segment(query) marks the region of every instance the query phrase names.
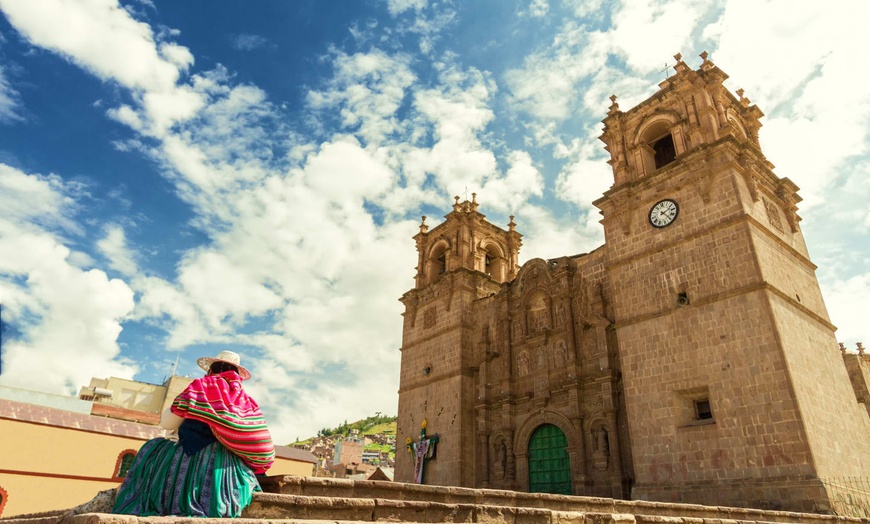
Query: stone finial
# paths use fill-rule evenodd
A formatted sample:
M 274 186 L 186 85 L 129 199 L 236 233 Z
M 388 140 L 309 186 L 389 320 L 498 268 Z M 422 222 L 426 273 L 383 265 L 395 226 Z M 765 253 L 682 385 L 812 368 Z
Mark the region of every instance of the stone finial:
M 857 342 L 857 350 L 859 355 L 862 356 L 864 355 L 864 348 L 862 342 Z
M 609 97 L 609 98 L 612 102 L 609 108 L 608 115 L 612 115 L 618 112 L 619 112 L 619 107 L 617 101 L 616 103 L 617 98 L 618 97 L 614 94 Z
M 701 69 L 706 71 L 707 70 L 711 69 L 713 67 L 713 63 L 709 60 L 708 59 L 709 54 L 705 51 L 704 51 L 698 55 L 702 58 L 703 62 L 701 65 Z
M 846 353 L 846 348 L 844 343 L 840 342 L 839 341 L 838 346 L 841 352 L 841 354 L 845 355 Z
M 744 96 L 745 91 L 741 88 L 734 92 L 738 95 L 740 104 L 745 107 L 749 107 L 750 101 L 747 97 Z
M 472 194 L 472 203 L 476 203 L 476 194 L 474 191 Z
M 427 218 L 428 217 L 424 215 L 423 217 L 422 215 L 422 219 L 420 227 L 420 231 L 421 233 L 425 233 L 427 232 L 429 227 L 425 222 Z
M 682 57 L 681 53 L 678 53 L 673 56 L 676 61 L 676 63 L 673 67 L 677 74 L 679 75 L 687 73 L 690 69 L 688 65 L 687 65 L 682 61 Z
M 510 215 L 509 218 L 510 220 L 508 225 L 509 229 L 509 231 L 515 231 L 516 225 L 514 221 L 514 215 Z

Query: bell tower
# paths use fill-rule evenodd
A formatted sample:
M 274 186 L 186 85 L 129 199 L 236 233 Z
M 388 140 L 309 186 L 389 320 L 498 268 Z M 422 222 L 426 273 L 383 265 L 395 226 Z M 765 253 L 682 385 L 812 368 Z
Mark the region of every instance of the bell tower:
M 414 288 L 403 295 L 404 313 L 397 437 L 396 481 L 413 482 L 414 458 L 402 447 L 408 437 L 415 441 L 425 418 L 429 435 L 439 434 L 435 459 L 427 461 L 424 467 L 423 480 L 426 484 L 468 486 L 474 483 L 474 388 L 472 368 L 472 349 L 476 339 L 471 320 L 473 301 L 497 293 L 503 283 L 511 281 L 518 273 L 518 257 L 522 236 L 516 231 L 512 216 L 507 231 L 489 223 L 477 209 L 476 194 L 472 194 L 472 200 L 460 202 L 457 195 L 452 211 L 445 216 L 445 221 L 430 230 L 424 217 L 415 239 L 418 252 L 418 262 Z
M 602 211 L 607 251 L 607 275 L 613 291 L 612 303 L 635 472 L 632 498 L 809 511 L 828 511 L 837 488 L 829 481 L 836 477 L 870 476 L 870 420 L 857 404 L 846 372 L 799 225 L 797 185 L 774 174 L 757 141 L 762 112 L 738 91 L 736 98 L 721 84 L 728 77 L 702 53 L 703 64 L 694 71 L 676 54 L 675 75 L 661 82 L 659 91 L 629 111 L 620 111 L 614 95 L 601 138 L 610 154 L 615 184 L 594 204 Z

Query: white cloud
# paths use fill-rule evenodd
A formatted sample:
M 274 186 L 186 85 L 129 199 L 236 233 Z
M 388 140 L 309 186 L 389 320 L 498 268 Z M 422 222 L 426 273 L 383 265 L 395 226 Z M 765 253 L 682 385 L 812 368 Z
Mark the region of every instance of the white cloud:
M 194 63 L 194 57 L 188 48 L 172 43 L 161 43 L 159 46 L 159 53 L 161 57 L 175 65 L 180 71 L 187 71 Z
M 613 173 L 608 164 L 601 158 L 590 158 L 583 156 L 566 164 L 556 180 L 556 196 L 561 200 L 573 203 L 580 208 L 592 209 L 591 203 L 601 197 L 604 192 L 613 185 Z
M 427 0 L 387 0 L 388 11 L 394 16 L 402 13 L 408 10 L 412 9 L 419 11 L 425 8 L 427 4 Z
M 591 234 L 588 225 L 594 220 L 588 220 L 592 215 L 585 215 L 585 224 L 578 225 L 571 216 L 555 217 L 551 210 L 544 207 L 527 203 L 518 210 L 516 218 L 517 229 L 523 236 L 523 244 L 520 254 L 521 264 L 533 258 L 541 258 L 546 259 L 572 255 L 590 251 L 603 244 L 603 231 L 599 227 L 597 234 Z
M 141 295 L 134 310 L 130 315 L 131 320 L 151 322 L 158 325 L 168 332 L 165 342 L 166 349 L 180 349 L 192 344 L 201 343 L 210 339 L 210 334 L 196 306 L 185 292 L 180 287 L 160 278 L 151 276 L 139 276 L 131 283 L 137 292 Z
M 486 202 L 490 208 L 507 213 L 515 212 L 532 196 L 542 197 L 544 185 L 543 176 L 533 164 L 531 157 L 526 151 L 512 151 L 506 156 L 509 167 L 504 176 L 494 176 L 489 178 L 484 182 L 481 193 L 486 195 Z
M 232 43 L 235 48 L 242 51 L 250 51 L 265 47 L 269 45 L 269 41 L 265 38 L 259 35 L 253 34 L 238 34 L 233 37 Z
M 170 90 L 179 78 L 179 66 L 160 57 L 151 29 L 147 24 L 134 20 L 127 11 L 120 7 L 116 0 L 89 0 L 85 2 L 73 2 L 66 0 L 32 0 L 25 2 L 13 0 L 0 0 L 0 5 L 12 24 L 35 45 L 55 51 L 106 80 L 115 79 L 127 88 L 153 91 Z M 181 50 L 176 46 L 169 52 L 176 59 L 180 56 Z
M 174 125 L 193 116 L 203 105 L 202 95 L 186 86 L 176 86 L 181 76 L 194 62 L 193 56 L 187 48 L 174 43 L 158 41 L 148 24 L 135 20 L 129 11 L 121 7 L 116 0 L 90 0 L 86 2 L 71 2 L 67 0 L 35 0 L 28 2 L 0 0 L 0 4 L 13 26 L 33 44 L 54 51 L 105 80 L 114 80 L 130 90 L 144 110 L 135 120 L 125 107 L 109 113 L 115 120 L 132 125 L 139 132 L 147 128 L 150 135 L 161 137 Z M 45 16 L 49 11 L 53 16 Z
M 129 277 L 136 276 L 138 269 L 135 259 L 135 254 L 129 250 L 126 240 L 126 236 L 123 227 L 116 225 L 109 225 L 105 227 L 105 236 L 96 243 L 96 247 L 109 261 L 110 267 Z
M 510 70 L 504 75 L 511 90 L 511 100 L 520 109 L 538 119 L 560 121 L 569 118 L 578 108 L 578 86 L 582 81 L 606 68 L 608 48 L 608 39 L 600 33 L 570 19 L 562 27 L 550 46 L 535 51 L 524 59 L 523 68 Z
M 348 139 L 325 144 L 317 154 L 310 157 L 305 169 L 305 183 L 315 191 L 329 195 L 329 199 L 356 201 L 366 198 L 372 198 L 385 192 L 393 183 L 393 173 L 389 168 L 362 149 L 356 139 Z
M 117 338 L 121 330 L 121 322 L 133 307 L 133 293 L 123 281 L 108 278 L 104 272 L 97 269 L 84 270 L 73 261 L 74 255 L 59 232 L 77 232 L 72 216 L 76 208 L 75 198 L 82 194 L 80 187 L 64 184 L 59 177 L 30 175 L 0 163 L 0 276 L 0 297 L 4 305 L 3 314 L 6 324 L 13 326 L 17 336 L 4 342 L 2 384 L 20 387 L 33 387 L 33 376 L 39 376 L 39 388 L 58 393 L 73 393 L 94 375 L 108 374 L 131 378 L 137 367 L 117 360 L 119 353 Z M 70 355 L 75 355 L 76 365 L 71 365 Z
M 834 324 L 838 326 L 837 339 L 842 342 L 847 343 L 850 349 L 854 349 L 853 344 L 860 341 L 868 344 L 868 334 L 866 328 L 866 310 L 864 306 L 865 300 L 870 292 L 870 273 L 863 272 L 847 278 L 830 282 L 822 282 L 825 300 L 831 318 Z
M 428 129 L 431 125 L 431 137 L 434 141 L 433 146 L 409 150 L 404 160 L 404 171 L 411 180 L 422 180 L 430 173 L 449 194 L 461 194 L 465 187 L 480 187 L 485 178 L 494 176 L 496 172 L 496 160 L 493 152 L 481 143 L 480 136 L 494 116 L 488 104 L 496 89 L 494 82 L 485 74 L 475 69 L 463 71 L 451 66 L 444 66 L 440 76 L 440 83 L 433 88 L 418 90 L 414 96 L 414 106 Z
M 178 122 L 190 119 L 204 106 L 205 102 L 203 96 L 189 88 L 184 87 L 171 90 L 148 92 L 143 95 L 142 102 L 145 110 L 152 123 L 150 133 L 163 137 L 168 129 Z
M 673 55 L 685 49 L 690 50 L 692 33 L 703 15 L 714 8 L 717 2 L 712 0 L 627 0 L 620 4 L 613 14 L 612 28 L 609 33 L 612 39 L 613 51 L 620 56 L 633 71 L 643 74 L 650 73 L 663 69 L 665 64 L 674 65 Z
M 107 115 L 118 122 L 126 125 L 136 131 L 141 132 L 145 131 L 145 124 L 142 120 L 141 116 L 134 109 L 128 105 L 121 105 L 120 107 L 111 109 L 107 111 Z
M 399 129 L 396 113 L 406 95 L 406 90 L 417 79 L 409 67 L 409 58 L 401 55 L 391 56 L 377 49 L 368 53 L 346 54 L 335 51 L 332 62 L 335 73 L 326 90 L 308 92 L 308 103 L 316 110 L 339 111 L 342 125 L 349 130 L 354 130 L 366 145 L 378 145 Z
M 84 192 L 84 187 L 74 183 L 67 184 L 57 175 L 40 176 L 27 174 L 5 164 L 0 164 L 0 216 L 9 221 L 29 227 L 44 227 L 79 231 L 78 226 L 69 218 L 76 205 L 75 198 Z
M 549 9 L 549 5 L 548 0 L 532 0 L 529 7 L 529 14 L 533 17 L 541 18 L 547 15 Z
M 10 84 L 5 75 L 4 68 L 0 65 L 0 123 L 16 121 L 23 119 L 20 114 L 21 104 L 19 93 Z
M 251 266 L 239 265 L 230 252 L 222 252 L 214 250 L 200 250 L 190 254 L 181 262 L 178 280 L 192 304 L 196 304 L 208 327 L 219 333 L 242 323 L 246 316 L 256 316 L 282 305 L 281 297 L 271 290 L 251 270 Z
M 580 18 L 588 16 L 601 8 L 601 2 L 598 0 L 562 0 L 563 4 L 570 9 L 574 16 Z
M 811 3 L 789 4 L 786 10 L 781 3 L 768 1 L 755 3 L 729 2 L 719 22 L 707 29 L 721 42 L 714 56 L 716 63 L 731 75 L 730 84 L 743 87 L 750 98 L 767 114 L 760 136 L 765 155 L 776 165 L 779 176 L 788 176 L 802 188 L 802 209 L 806 210 L 825 201 L 832 185 L 849 174 L 841 172 L 843 164 L 858 155 L 866 155 L 870 116 L 870 82 L 857 80 L 854 50 L 870 48 L 870 34 L 864 29 L 863 21 L 870 17 L 870 4 L 859 1 L 844 2 L 835 10 Z M 808 144 L 812 144 L 812 154 L 795 154 L 796 150 L 807 151 Z M 746 39 L 745 34 L 756 34 L 758 38 Z

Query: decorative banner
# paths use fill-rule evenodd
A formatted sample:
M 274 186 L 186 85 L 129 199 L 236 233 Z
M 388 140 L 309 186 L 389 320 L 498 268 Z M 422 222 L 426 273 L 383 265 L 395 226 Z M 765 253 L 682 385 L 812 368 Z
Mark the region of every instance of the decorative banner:
M 436 446 L 439 440 L 439 436 L 437 433 L 431 437 L 427 437 L 426 432 L 427 421 L 424 419 L 421 425 L 420 437 L 418 442 L 412 442 L 410 437 L 407 438 L 406 443 L 409 452 L 414 455 L 414 483 L 423 484 L 423 473 L 425 461 L 435 459 L 436 455 Z

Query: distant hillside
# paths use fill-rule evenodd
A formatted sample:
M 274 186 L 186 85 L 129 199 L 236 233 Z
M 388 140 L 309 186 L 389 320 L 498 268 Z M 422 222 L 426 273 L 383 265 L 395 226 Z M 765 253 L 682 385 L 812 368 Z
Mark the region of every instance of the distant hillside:
M 350 423 L 346 421 L 333 428 L 322 428 L 315 436 L 289 444 L 292 446 L 298 446 L 311 443 L 315 438 L 322 437 L 329 437 L 337 439 L 349 436 L 352 430 L 357 430 L 360 435 L 374 435 L 379 434 L 395 436 L 397 424 L 397 416 L 387 416 L 377 413 L 375 415 Z

